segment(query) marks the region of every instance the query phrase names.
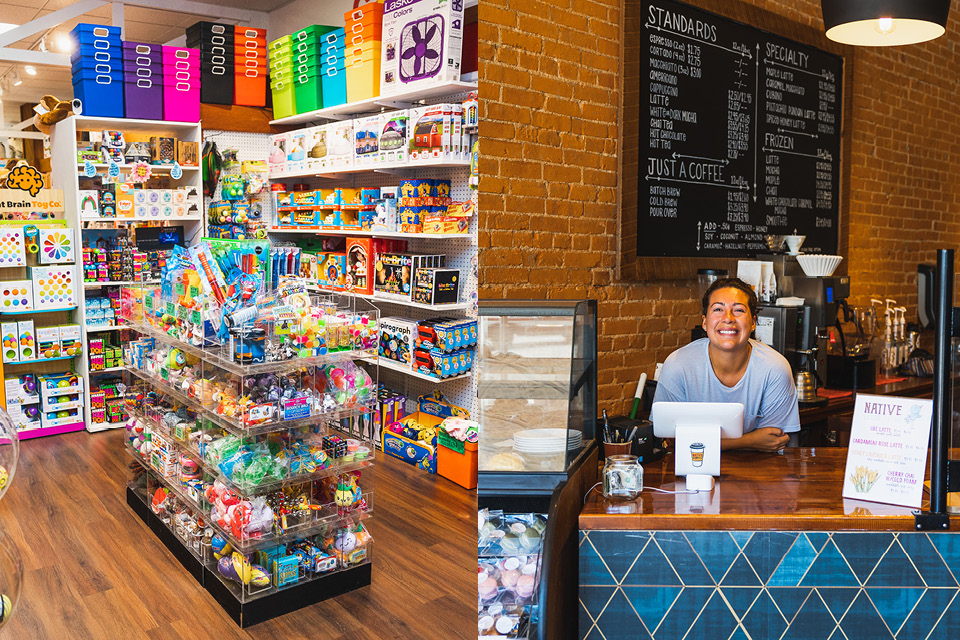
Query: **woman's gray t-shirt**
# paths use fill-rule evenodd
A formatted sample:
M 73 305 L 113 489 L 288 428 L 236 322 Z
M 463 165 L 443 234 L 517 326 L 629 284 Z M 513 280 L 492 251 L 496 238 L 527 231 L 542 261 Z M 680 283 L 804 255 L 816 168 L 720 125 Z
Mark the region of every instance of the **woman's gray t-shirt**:
M 746 370 L 740 381 L 733 387 L 726 387 L 714 373 L 708 354 L 709 339 L 702 338 L 671 353 L 664 362 L 657 385 L 654 401 L 683 402 L 738 402 L 744 405 L 744 434 L 762 427 L 775 427 L 787 432 L 798 432 L 800 428 L 797 392 L 789 363 L 778 351 L 751 338 L 751 356 Z

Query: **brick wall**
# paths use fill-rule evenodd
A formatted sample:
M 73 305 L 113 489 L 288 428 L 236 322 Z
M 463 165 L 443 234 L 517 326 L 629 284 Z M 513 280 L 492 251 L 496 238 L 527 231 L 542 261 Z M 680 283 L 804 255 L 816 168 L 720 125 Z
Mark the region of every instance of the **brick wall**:
M 655 260 L 632 256 L 636 230 L 635 189 L 637 170 L 637 83 L 623 80 L 636 75 L 637 39 L 623 37 L 637 28 L 639 3 L 624 4 L 613 0 L 485 0 L 479 5 L 480 73 L 481 80 L 480 295 L 485 298 L 597 298 L 600 304 L 600 406 L 621 413 L 628 405 L 640 372 L 653 373 L 654 364 L 688 340 L 689 329 L 700 322 L 693 275 L 697 267 L 719 265 L 722 261 Z M 852 303 L 865 303 L 871 298 L 896 298 L 916 316 L 916 264 L 935 261 L 935 250 L 959 245 L 960 159 L 960 87 L 954 70 L 960 68 L 960 22 L 951 18 L 947 35 L 934 42 L 908 47 L 866 49 L 838 48 L 823 38 L 819 1 L 736 0 L 723 3 L 694 0 L 689 3 L 821 48 L 842 52 L 846 59 L 843 166 L 841 192 L 841 266 L 852 278 Z

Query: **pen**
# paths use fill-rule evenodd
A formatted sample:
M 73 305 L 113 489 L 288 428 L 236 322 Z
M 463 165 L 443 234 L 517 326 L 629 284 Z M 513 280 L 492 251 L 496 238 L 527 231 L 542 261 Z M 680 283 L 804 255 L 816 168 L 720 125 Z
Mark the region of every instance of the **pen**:
M 633 441 L 637 431 L 638 427 L 634 427 L 629 436 L 628 441 L 632 442 Z

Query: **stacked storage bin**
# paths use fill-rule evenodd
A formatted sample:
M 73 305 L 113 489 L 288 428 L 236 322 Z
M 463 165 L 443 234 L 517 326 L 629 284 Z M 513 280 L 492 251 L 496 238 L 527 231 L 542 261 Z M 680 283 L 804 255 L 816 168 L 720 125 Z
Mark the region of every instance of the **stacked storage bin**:
M 131 118 L 159 120 L 163 119 L 163 66 L 162 49 L 160 45 L 123 41 L 122 45 L 123 55 L 125 116 Z
M 234 90 L 234 44 L 234 25 L 200 21 L 186 29 L 187 47 L 195 48 L 200 51 L 200 101 L 204 103 L 229 105 L 233 104 Z
M 383 9 L 384 5 L 378 2 L 371 2 L 345 13 L 346 47 L 345 65 L 347 74 L 347 101 L 352 102 L 369 99 L 379 95 Z
M 288 35 L 273 41 L 269 45 L 269 61 L 270 83 L 272 96 L 273 116 L 276 119 L 287 117 L 300 112 L 297 108 L 293 80 L 293 59 L 292 36 Z
M 294 83 L 298 113 L 302 113 L 324 108 L 322 92 L 321 68 L 323 44 L 322 36 L 336 30 L 335 26 L 313 25 L 292 34 L 292 44 L 295 68 Z
M 347 76 L 345 70 L 345 29 L 341 28 L 327 33 L 322 37 L 321 62 L 321 67 L 323 103 L 325 108 L 346 103 L 347 99 Z
M 163 99 L 164 107 L 164 119 L 168 121 L 199 122 L 200 116 L 200 53 L 198 49 L 162 46 L 164 93 Z
M 266 105 L 266 93 L 268 68 L 266 42 L 266 30 L 247 27 L 236 26 L 234 34 L 235 40 L 235 75 L 234 104 L 241 105 L 262 107 Z
M 102 117 L 124 117 L 124 86 L 123 51 L 120 27 L 80 23 L 70 31 L 71 35 L 77 45 L 71 57 L 74 97 L 81 100 L 83 115 Z

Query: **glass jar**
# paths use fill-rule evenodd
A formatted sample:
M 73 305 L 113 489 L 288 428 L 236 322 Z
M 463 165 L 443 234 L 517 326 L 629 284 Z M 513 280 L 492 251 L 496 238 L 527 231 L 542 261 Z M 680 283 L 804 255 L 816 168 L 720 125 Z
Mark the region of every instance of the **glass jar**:
M 638 497 L 643 487 L 643 470 L 638 461 L 638 457 L 631 455 L 616 455 L 607 457 L 603 471 L 603 493 L 606 498 L 611 498 L 632 500 Z

